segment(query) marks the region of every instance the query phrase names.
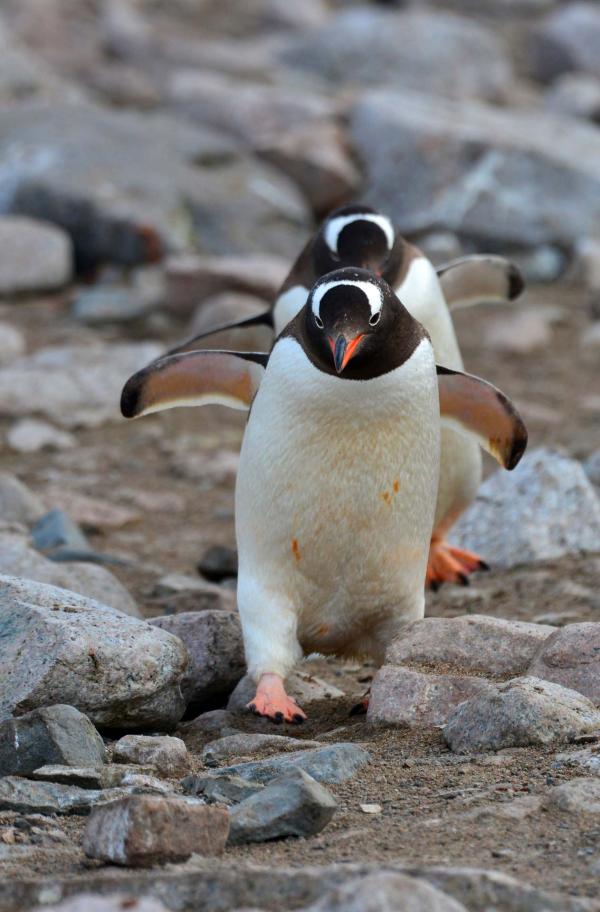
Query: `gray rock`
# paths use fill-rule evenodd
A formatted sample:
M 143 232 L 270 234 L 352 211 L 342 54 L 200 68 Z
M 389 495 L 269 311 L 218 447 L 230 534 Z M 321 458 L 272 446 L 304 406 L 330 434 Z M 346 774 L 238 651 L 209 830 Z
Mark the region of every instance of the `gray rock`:
M 326 700 L 337 699 L 345 696 L 343 691 L 331 684 L 322 680 L 315 676 L 303 671 L 297 671 L 290 674 L 286 680 L 286 692 L 304 707 Z M 256 692 L 256 685 L 247 674 L 241 680 L 230 696 L 227 706 L 228 711 L 243 711 L 248 703 L 254 696 Z
M 54 552 L 66 548 L 72 550 L 86 551 L 90 549 L 89 543 L 81 530 L 64 511 L 54 508 L 40 518 L 31 529 L 32 540 L 37 549 L 50 555 Z
M 88 718 L 72 706 L 60 704 L 34 710 L 19 718 L 0 722 L 0 776 L 13 775 L 26 775 L 46 764 L 60 764 L 70 766 L 100 766 L 106 761 L 105 750 L 102 739 Z
M 545 803 L 547 807 L 556 809 L 567 813 L 590 818 L 600 818 L 600 778 L 593 778 L 579 777 L 551 788 L 547 794 Z
M 574 2 L 565 5 L 552 13 L 535 28 L 530 36 L 528 60 L 533 76 L 543 82 L 547 82 L 564 73 L 572 71 L 583 71 L 600 76 L 600 12 L 596 4 L 591 2 Z
M 100 896 L 85 892 L 81 892 L 75 896 L 58 903 L 37 908 L 34 912 L 121 912 L 132 908 L 137 912 L 168 912 L 167 908 L 161 901 L 148 897 L 142 897 L 135 901 L 135 906 L 131 906 L 131 896 L 126 893 L 114 893 L 108 896 Z
M 507 682 L 474 697 L 458 707 L 444 728 L 444 737 L 453 751 L 464 753 L 534 745 L 543 746 L 562 742 L 595 729 L 600 725 L 600 714 L 586 697 L 574 691 L 534 677 L 520 677 Z
M 24 354 L 26 347 L 25 337 L 20 330 L 6 322 L 0 322 L 0 364 L 8 364 L 16 358 Z
M 316 26 L 326 18 L 328 12 L 326 4 L 321 0 L 306 0 L 301 4 L 291 4 L 277 0 L 247 0 L 241 8 L 235 0 L 200 0 L 194 8 L 194 13 L 206 23 L 206 27 L 218 35 L 226 35 L 246 39 L 250 36 L 260 36 L 265 33 L 290 30 L 295 31 Z
M 223 292 L 207 298 L 198 305 L 187 328 L 185 338 L 191 338 L 202 333 L 210 331 L 219 325 L 255 316 L 265 311 L 268 306 L 267 302 L 259 297 L 239 292 Z M 251 326 L 214 333 L 202 341 L 204 347 L 214 349 L 258 351 L 268 350 L 272 343 L 273 335 L 272 329 L 266 326 Z
M 73 785 L 83 789 L 101 790 L 115 788 L 122 785 L 127 786 L 135 784 L 127 780 L 134 770 L 136 775 L 142 775 L 139 767 L 128 767 L 116 764 L 106 764 L 96 767 L 72 767 L 60 765 L 50 765 L 42 766 L 27 777 L 37 781 L 58 783 L 65 785 Z
M 15 294 L 33 293 L 62 287 L 70 281 L 72 275 L 73 263 L 72 245 L 68 235 L 58 228 L 32 219 L 5 216 L 0 218 L 0 295 L 8 296 Z
M 167 777 L 176 777 L 184 774 L 189 771 L 190 761 L 185 743 L 180 738 L 169 736 L 126 735 L 113 745 L 113 761 L 118 763 L 137 764 L 152 767 L 161 774 Z
M 600 488 L 600 448 L 593 452 L 584 463 L 584 470 L 592 483 Z
M 600 622 L 585 622 L 576 624 L 570 624 L 555 632 L 543 643 L 530 664 L 527 673 L 556 683 L 585 695 L 597 706 L 600 706 Z
M 83 849 L 87 856 L 111 863 L 136 867 L 149 867 L 156 864 L 185 861 L 193 853 L 204 855 L 218 855 L 224 850 L 229 828 L 228 812 L 224 809 L 180 798 L 149 796 L 132 796 L 95 809 L 90 816 L 83 839 Z
M 247 757 L 263 753 L 270 754 L 295 750 L 320 747 L 320 743 L 316 741 L 310 741 L 278 735 L 255 733 L 245 733 L 241 732 L 223 737 L 206 745 L 202 752 L 202 759 L 206 767 L 218 766 L 220 762 L 229 761 L 238 757 Z
M 293 256 L 301 241 L 302 227 L 308 224 L 308 210 L 292 183 L 269 166 L 237 155 L 234 141 L 205 128 L 195 128 L 161 114 L 122 112 L 85 105 L 25 105 L 3 110 L 0 125 L 0 195 L 6 212 L 34 216 L 56 223 L 72 236 L 78 266 L 85 267 L 109 260 L 126 265 L 155 261 L 168 249 L 188 249 L 196 244 L 208 252 L 256 252 L 264 249 Z
M 91 564 L 62 562 L 58 563 L 48 559 L 29 546 L 29 540 L 27 536 L 16 532 L 0 531 L 0 573 L 41 583 L 45 583 L 65 589 L 96 600 L 133 617 L 141 617 L 136 603 L 124 586 L 105 568 Z
M 44 450 L 60 450 L 73 448 L 77 442 L 75 437 L 68 432 L 62 431 L 45 421 L 24 418 L 14 423 L 7 433 L 6 440 L 10 448 L 21 453 L 32 453 Z
M 493 689 L 492 685 L 482 678 L 457 675 L 424 673 L 401 666 L 384 665 L 376 674 L 373 680 L 367 714 L 368 721 L 373 724 L 402 725 L 414 726 L 425 725 L 443 725 L 462 702 Z
M 384 909 L 397 909 L 403 912 L 466 912 L 465 906 L 421 880 L 398 873 L 382 871 L 360 878 L 349 878 L 346 883 L 333 889 L 315 903 L 305 908 L 304 912 L 379 912 Z
M 586 775 L 593 775 L 600 776 L 600 751 L 598 746 L 556 755 L 556 765 L 561 766 L 580 767 L 585 771 Z
M 73 303 L 71 314 L 76 321 L 92 326 L 110 324 L 119 324 L 131 322 L 142 318 L 152 311 L 153 306 L 139 297 L 132 289 L 125 287 L 100 287 L 79 290 Z
M 182 683 L 182 691 L 187 704 L 194 707 L 228 693 L 242 676 L 245 669 L 245 663 L 240 622 L 236 614 L 218 609 L 184 613 L 152 619 L 151 624 L 180 638 L 185 645 L 189 658 L 188 668 Z
M 19 480 L 14 476 L 6 472 L 0 472 L 0 514 L 4 522 L 11 522 L 29 525 L 38 520 L 44 514 L 44 506 L 40 499 L 35 495 Z
M 339 12 L 330 18 L 321 30 L 304 35 L 281 55 L 286 63 L 318 75 L 335 84 L 366 86 L 389 85 L 401 90 L 417 89 L 428 93 L 456 98 L 477 97 L 496 100 L 504 95 L 512 80 L 510 63 L 500 44 L 492 32 L 469 19 L 440 11 L 411 10 L 404 12 L 380 11 L 365 6 Z
M 240 732 L 236 727 L 236 717 L 228 711 L 219 709 L 209 711 L 200 715 L 191 721 L 182 723 L 177 727 L 177 733 L 185 742 L 189 749 L 198 750 L 206 743 L 207 739 L 226 736 L 230 734 L 236 734 Z
M 290 836 L 305 837 L 317 834 L 329 823 L 337 808 L 336 800 L 324 787 L 300 769 L 294 769 L 283 776 L 270 782 L 264 789 L 233 807 L 230 813 L 229 845 L 236 845 L 255 842 L 262 842 Z
M 93 345 L 77 346 L 51 346 L 19 359 L 8 365 L 0 368 L 0 415 L 14 417 L 37 414 L 66 428 L 98 426 L 108 421 L 120 421 L 119 400 L 122 387 L 129 376 L 162 354 L 162 347 L 153 342 L 139 342 L 108 344 L 97 341 Z
M 167 283 L 166 298 L 169 307 L 181 314 L 188 314 L 202 301 L 216 294 L 227 291 L 233 291 L 251 294 L 268 301 L 274 296 L 285 278 L 288 270 L 288 264 L 281 257 L 269 255 L 235 256 L 202 256 L 189 254 L 170 257 L 166 265 L 166 279 Z
M 220 768 L 217 776 L 238 776 L 245 780 L 252 782 L 266 783 L 285 774 L 290 769 L 302 769 L 318 782 L 333 783 L 343 782 L 350 778 L 364 765 L 370 761 L 370 754 L 360 746 L 350 743 L 337 743 L 320 748 L 293 752 L 252 762 L 242 763 Z
M 390 645 L 386 654 L 386 664 L 416 666 L 427 670 L 439 664 L 458 670 L 462 674 L 485 674 L 491 677 L 514 676 L 524 673 L 542 643 L 555 632 L 554 627 L 475 614 L 449 618 L 429 617 L 415 621 L 403 628 L 402 632 Z
M 434 229 L 448 230 L 476 239 L 478 244 L 507 247 L 570 246 L 583 236 L 595 236 L 600 215 L 600 137 L 594 125 L 570 120 L 566 129 L 563 117 L 537 112 L 533 126 L 530 111 L 496 109 L 473 103 L 455 103 L 405 91 L 400 104 L 396 93 L 380 91 L 365 94 L 354 107 L 351 122 L 353 143 L 366 172 L 366 202 L 387 212 L 405 235 Z
M 497 567 L 510 567 L 525 563 L 561 557 L 565 555 L 598 551 L 600 538 L 600 501 L 579 463 L 561 454 L 545 449 L 538 449 L 525 456 L 513 473 L 497 472 L 484 482 L 475 501 L 452 529 L 452 539 L 455 544 L 489 556 Z
M 122 789 L 93 790 L 80 788 L 73 785 L 65 785 L 52 782 L 34 781 L 17 777 L 7 776 L 0 780 L 0 810 L 30 814 L 37 813 L 46 815 L 55 814 L 88 814 L 95 805 L 103 803 L 111 803 L 125 794 Z
M 596 122 L 600 122 L 600 78 L 574 73 L 567 73 L 554 82 L 545 97 L 544 104 L 548 110 Z
M 168 796 L 173 794 L 173 790 L 171 785 L 154 776 L 143 773 L 136 773 L 128 772 L 123 777 L 122 781 L 123 787 L 127 788 L 132 794 L 151 794 Z
M 13 714 L 20 715 L 38 707 L 54 704 L 61 700 L 85 712 L 95 724 L 118 729 L 147 726 L 174 725 L 182 715 L 184 706 L 179 685 L 185 671 L 187 657 L 182 642 L 168 633 L 92 600 L 55 587 L 7 576 L 0 576 L 0 694 L 0 719 Z
M 238 776 L 207 775 L 189 776 L 183 779 L 181 783 L 185 793 L 195 796 L 200 796 L 209 803 L 216 803 L 228 805 L 236 804 L 262 791 L 265 787 L 259 783 L 248 782 Z

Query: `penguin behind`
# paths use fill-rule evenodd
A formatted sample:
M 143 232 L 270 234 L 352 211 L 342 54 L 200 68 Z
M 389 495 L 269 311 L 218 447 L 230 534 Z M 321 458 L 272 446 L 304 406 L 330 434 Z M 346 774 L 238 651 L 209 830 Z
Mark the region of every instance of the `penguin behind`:
M 508 469 L 516 465 L 525 446 L 526 430 L 512 406 L 499 391 L 477 378 L 436 366 L 430 338 L 385 282 L 366 270 L 344 269 L 325 276 L 313 288 L 305 305 L 276 341 L 270 356 L 234 352 L 194 351 L 165 357 L 130 379 L 123 390 L 122 411 L 128 418 L 175 406 L 220 402 L 251 410 L 242 446 L 236 489 L 236 533 L 239 556 L 238 598 L 248 669 L 258 688 L 249 708 L 276 721 L 303 721 L 304 713 L 285 692 L 284 679 L 303 655 L 314 651 L 341 656 L 369 656 L 381 663 L 387 645 L 406 622 L 423 616 L 425 576 L 436 505 L 440 451 L 440 415 L 462 434 L 471 434 Z

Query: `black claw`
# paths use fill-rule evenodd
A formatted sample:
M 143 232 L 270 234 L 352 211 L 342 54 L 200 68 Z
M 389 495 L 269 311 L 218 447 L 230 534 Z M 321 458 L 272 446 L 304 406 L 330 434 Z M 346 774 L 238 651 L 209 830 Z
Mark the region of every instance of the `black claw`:
M 301 724 L 305 721 L 303 716 L 301 716 L 301 715 L 297 713 L 293 715 L 292 720 L 295 724 Z
M 458 576 L 460 584 L 464 586 L 469 586 L 470 584 L 470 580 L 468 576 L 466 574 L 460 573 Z
M 252 713 L 257 714 L 258 714 L 256 706 L 254 703 L 250 703 L 247 707 Z
M 481 558 L 479 561 L 478 569 L 485 571 L 489 571 L 491 568 L 489 564 Z
M 274 715 L 272 719 L 276 724 L 280 724 L 284 721 L 284 716 L 282 712 L 278 711 Z
M 349 715 L 354 716 L 365 715 L 367 712 L 367 708 L 363 703 L 359 703 L 354 705 L 350 711 Z
M 430 587 L 431 591 L 436 592 L 439 590 L 441 584 L 437 581 L 433 580 L 430 583 Z

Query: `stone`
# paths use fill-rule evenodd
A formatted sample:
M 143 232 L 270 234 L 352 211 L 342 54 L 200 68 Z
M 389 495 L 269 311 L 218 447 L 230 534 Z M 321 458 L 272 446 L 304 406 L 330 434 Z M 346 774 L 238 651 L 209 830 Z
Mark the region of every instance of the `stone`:
M 498 100 L 504 96 L 512 80 L 511 66 L 507 56 L 493 32 L 467 18 L 437 10 L 379 11 L 364 6 L 354 9 L 344 10 L 332 15 L 322 29 L 300 36 L 296 42 L 284 48 L 280 56 L 286 64 L 318 76 L 335 85 L 368 86 L 386 85 L 398 90 L 417 89 L 426 93 L 461 99 L 471 97 Z
M 592 483 L 600 488 L 600 447 L 588 457 L 584 464 L 584 470 Z
M 496 351 L 520 354 L 524 355 L 548 347 L 552 340 L 552 323 L 556 322 L 557 314 L 556 309 L 551 307 L 544 307 L 521 309 L 515 314 L 492 320 L 486 327 L 484 335 L 484 343 L 487 347 Z
M 173 791 L 171 785 L 154 776 L 142 773 L 133 773 L 129 772 L 124 775 L 122 781 L 122 785 L 133 794 L 147 794 L 172 795 Z
M 219 582 L 228 577 L 236 577 L 238 572 L 238 556 L 236 550 L 220 545 L 215 545 L 208 548 L 201 558 L 198 564 L 198 572 L 207 579 L 215 582 Z
M 585 351 L 588 350 L 595 354 L 600 348 L 600 321 L 596 321 L 581 334 L 580 341 L 581 348 Z
M 272 299 L 287 275 L 289 264 L 279 256 L 267 255 L 223 256 L 205 256 L 187 254 L 170 257 L 166 262 L 166 303 L 175 313 L 185 315 L 191 313 L 198 303 L 216 294 L 233 291 L 251 294 L 266 300 Z
M 72 276 L 73 264 L 73 255 L 71 242 L 67 234 L 57 227 L 28 218 L 0 216 L 0 295 L 7 296 L 39 292 L 56 289 L 68 284 Z
M 566 813 L 589 818 L 600 818 L 600 778 L 579 777 L 551 788 L 546 796 L 546 807 L 553 808 Z
M 248 318 L 265 312 L 269 306 L 266 301 L 256 296 L 240 292 L 223 292 L 211 296 L 202 301 L 195 310 L 186 332 L 185 338 L 192 338 L 202 333 L 209 332 L 217 326 L 231 322 Z M 272 343 L 273 331 L 270 327 L 258 325 L 218 332 L 202 340 L 203 347 L 214 349 L 260 351 L 268 350 Z
M 35 495 L 16 477 L 6 472 L 0 472 L 0 515 L 4 522 L 22 523 L 24 525 L 29 525 L 37 521 L 44 514 L 44 507 L 40 499 Z
M 228 812 L 223 809 L 184 799 L 153 796 L 131 796 L 94 810 L 90 816 L 83 839 L 83 849 L 86 855 L 109 863 L 137 867 L 150 867 L 156 864 L 186 861 L 192 853 L 212 856 L 220 854 L 224 849 L 229 829 Z
M 26 347 L 25 337 L 20 330 L 8 323 L 0 322 L 0 364 L 8 364 L 16 358 L 24 354 Z
M 113 762 L 131 764 L 137 764 L 152 767 L 163 776 L 174 778 L 184 774 L 189 771 L 190 761 L 185 743 L 180 738 L 169 736 L 126 735 L 113 744 Z
M 162 354 L 162 347 L 153 342 L 134 342 L 109 344 L 98 341 L 91 345 L 48 346 L 0 368 L 0 416 L 21 418 L 25 415 L 38 415 L 69 430 L 78 427 L 97 427 L 108 421 L 122 420 L 119 410 L 120 391 L 128 377 Z
M 265 788 L 234 806 L 230 813 L 230 828 L 228 844 L 233 845 L 267 841 L 291 836 L 307 837 L 320 833 L 332 818 L 337 808 L 336 800 L 324 787 L 300 769 L 294 769 L 283 776 L 270 782 Z
M 134 900 L 126 893 L 115 893 L 105 896 L 100 896 L 82 891 L 75 896 L 52 905 L 43 904 L 43 907 L 36 908 L 35 912 L 168 912 L 167 907 L 161 902 L 150 897 L 144 897 Z
M 79 788 L 75 786 L 42 781 L 38 782 L 18 777 L 6 776 L 0 779 L 0 811 L 11 811 L 26 814 L 38 813 L 43 815 L 62 814 L 88 814 L 97 803 L 112 803 L 115 799 L 123 797 L 124 793 L 122 789 L 95 790 Z
M 185 793 L 195 796 L 200 796 L 209 803 L 217 803 L 229 806 L 240 802 L 264 790 L 265 786 L 259 783 L 248 782 L 238 776 L 215 776 L 207 774 L 189 776 L 183 779 L 181 784 Z
M 289 769 L 302 769 L 318 782 L 339 783 L 348 780 L 364 765 L 370 761 L 370 754 L 360 746 L 349 743 L 336 743 L 319 748 L 292 752 L 282 755 L 245 763 L 240 763 L 219 769 L 217 776 L 238 776 L 245 780 L 252 782 L 266 783 L 285 774 Z
M 305 0 L 301 5 L 291 4 L 277 0 L 247 0 L 241 8 L 236 2 L 224 3 L 220 0 L 200 0 L 193 8 L 194 16 L 199 16 L 209 29 L 218 35 L 225 35 L 246 39 L 250 36 L 256 37 L 271 32 L 304 30 L 319 24 L 327 17 L 328 9 L 323 0 Z
M 107 500 L 89 496 L 68 488 L 51 485 L 44 490 L 43 498 L 49 508 L 58 508 L 68 514 L 71 519 L 87 531 L 97 532 L 120 529 L 140 520 L 140 513 L 134 509 L 111 503 Z
M 24 418 L 14 423 L 6 434 L 6 441 L 10 448 L 21 453 L 32 453 L 44 450 L 61 450 L 73 448 L 77 442 L 75 436 L 68 432 L 60 430 L 49 423 L 41 420 Z
M 386 664 L 415 666 L 424 670 L 435 669 L 438 664 L 457 670 L 463 674 L 482 674 L 492 677 L 514 676 L 524 673 L 539 648 L 555 631 L 551 626 L 474 614 L 448 618 L 429 617 L 409 623 L 391 644 L 386 653 Z
M 326 700 L 337 699 L 345 696 L 343 691 L 331 684 L 309 673 L 301 671 L 291 672 L 286 681 L 286 692 L 304 707 Z M 227 704 L 227 709 L 232 712 L 244 711 L 256 692 L 256 685 L 247 674 L 240 681 L 232 693 Z
M 367 718 L 371 724 L 394 724 L 411 726 L 428 725 L 443 725 L 462 702 L 492 690 L 492 685 L 482 678 L 445 674 L 426 674 L 400 666 L 384 665 L 375 675 L 371 688 Z
M 456 709 L 444 728 L 444 736 L 451 749 L 458 753 L 472 753 L 484 750 L 498 750 L 511 747 L 544 746 L 567 741 L 574 737 L 593 730 L 600 725 L 600 713 L 588 699 L 575 691 L 535 677 L 530 676 L 513 679 L 466 701 Z
M 587 775 L 593 775 L 600 776 L 600 750 L 596 746 L 566 753 L 558 754 L 555 761 L 557 766 L 581 767 Z
M 70 766 L 99 766 L 105 763 L 106 753 L 102 739 L 88 718 L 72 706 L 59 704 L 34 710 L 18 718 L 0 722 L 0 776 L 13 775 L 26 775 L 46 764 L 60 764 Z
M 184 708 L 180 687 L 187 660 L 185 649 L 180 640 L 166 632 L 95 601 L 59 588 L 3 575 L 0 579 L 0 718 L 23 714 L 38 707 L 67 702 L 86 714 L 95 725 L 117 729 L 154 726 L 172 726 L 181 718 Z
M 579 118 L 589 120 L 595 123 L 600 122 L 600 76 L 594 77 L 576 73 L 566 73 L 554 82 L 545 96 L 544 105 L 548 110 Z
M 530 664 L 527 673 L 561 685 L 579 692 L 592 701 L 595 705 L 600 706 L 600 622 L 584 622 L 570 624 L 554 632 L 540 647 Z
M 533 30 L 530 36 L 528 61 L 533 76 L 542 82 L 549 82 L 561 74 L 573 71 L 581 71 L 600 76 L 600 11 L 594 2 L 571 2 L 554 11 L 537 26 Z
M 300 245 L 303 227 L 308 227 L 308 209 L 292 182 L 267 164 L 238 154 L 234 140 L 207 128 L 199 128 L 162 114 L 112 110 L 86 104 L 26 104 L 3 110 L 0 127 L 0 189 L 7 213 L 32 216 L 57 224 L 72 237 L 78 269 L 87 270 L 106 261 L 128 266 L 156 261 L 169 250 L 188 250 L 197 245 L 208 253 L 245 253 L 265 251 L 293 256 Z M 18 146 L 20 156 L 11 151 Z
M 74 319 L 82 323 L 93 326 L 109 324 L 123 324 L 141 319 L 153 310 L 151 304 L 143 300 L 132 290 L 126 287 L 106 287 L 100 286 L 79 291 L 73 302 L 71 314 Z
M 180 723 L 177 729 L 177 733 L 186 744 L 189 750 L 200 751 L 208 741 L 234 734 L 238 734 L 239 730 L 236 725 L 237 721 L 236 717 L 227 710 L 218 709 L 203 713 L 196 718 L 188 722 Z
M 364 201 L 390 215 L 404 235 L 436 230 L 448 230 L 475 240 L 479 247 L 509 249 L 538 247 L 545 244 L 567 249 L 584 236 L 595 237 L 600 216 L 600 136 L 595 125 L 570 119 L 566 130 L 564 117 L 537 111 L 533 126 L 529 110 L 491 108 L 474 102 L 455 103 L 403 90 L 401 105 L 395 92 L 381 90 L 364 93 L 351 110 L 351 140 L 366 174 Z
M 563 454 L 546 449 L 538 449 L 526 454 L 514 472 L 496 472 L 481 485 L 476 499 L 452 529 L 452 540 L 457 546 L 470 549 L 491 559 L 494 567 L 503 568 L 575 554 L 597 551 L 600 534 L 600 502 L 581 465 Z
M 154 618 L 150 621 L 151 625 L 176 636 L 184 643 L 189 659 L 188 668 L 181 685 L 183 694 L 188 706 L 197 707 L 229 693 L 245 672 L 245 663 L 241 628 L 238 616 L 230 612 L 217 609 L 210 609 Z
M 316 741 L 311 741 L 278 735 L 258 733 L 240 733 L 225 736 L 206 745 L 202 752 L 202 759 L 206 767 L 216 767 L 222 762 L 226 762 L 236 758 L 253 756 L 259 754 L 273 754 L 295 750 L 321 747 L 320 743 Z
M 59 765 L 49 765 L 43 766 L 30 773 L 28 777 L 36 781 L 51 782 L 66 785 L 73 785 L 83 789 L 100 790 L 132 785 L 128 780 L 134 769 L 139 776 L 139 767 L 127 767 L 115 764 L 106 764 L 95 767 L 75 767 Z
M 390 871 L 378 871 L 361 878 L 349 877 L 346 882 L 327 893 L 318 901 L 304 909 L 304 912 L 377 912 L 384 909 L 400 909 L 406 912 L 466 912 L 466 907 L 441 891 L 419 879 Z
M 89 543 L 77 525 L 64 511 L 56 508 L 44 514 L 31 529 L 32 540 L 36 548 L 50 556 L 54 553 L 64 549 L 84 552 L 90 550 Z
M 133 617 L 141 617 L 136 603 L 124 586 L 105 568 L 91 564 L 63 562 L 57 563 L 44 557 L 30 546 L 28 537 L 16 531 L 0 531 L 0 573 L 48 584 L 72 591 L 96 600 Z

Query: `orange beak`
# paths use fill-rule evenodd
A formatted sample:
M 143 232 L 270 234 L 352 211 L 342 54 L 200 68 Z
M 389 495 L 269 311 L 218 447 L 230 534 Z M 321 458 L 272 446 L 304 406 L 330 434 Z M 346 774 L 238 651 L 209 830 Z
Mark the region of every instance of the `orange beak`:
M 328 337 L 329 344 L 332 352 L 335 367 L 338 374 L 342 372 L 355 353 L 364 336 L 363 332 L 348 341 L 345 336 L 340 333 L 334 342 L 333 337 Z

